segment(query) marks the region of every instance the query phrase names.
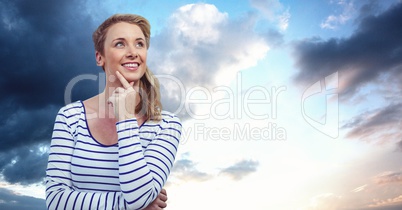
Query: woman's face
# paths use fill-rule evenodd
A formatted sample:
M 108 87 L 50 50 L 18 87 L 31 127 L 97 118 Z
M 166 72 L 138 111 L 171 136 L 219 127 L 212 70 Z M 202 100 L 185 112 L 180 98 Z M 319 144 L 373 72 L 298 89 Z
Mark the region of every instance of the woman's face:
M 147 49 L 145 37 L 141 30 L 137 25 L 124 22 L 120 22 L 113 25 L 108 29 L 104 45 L 104 55 L 101 55 L 100 52 L 96 52 L 96 57 L 98 65 L 103 67 L 107 75 L 108 80 L 111 82 L 117 82 L 119 81 L 109 76 L 115 76 L 115 72 L 118 71 L 125 77 L 128 82 L 134 82 L 134 86 L 137 86 L 140 78 L 144 75 L 146 68 Z

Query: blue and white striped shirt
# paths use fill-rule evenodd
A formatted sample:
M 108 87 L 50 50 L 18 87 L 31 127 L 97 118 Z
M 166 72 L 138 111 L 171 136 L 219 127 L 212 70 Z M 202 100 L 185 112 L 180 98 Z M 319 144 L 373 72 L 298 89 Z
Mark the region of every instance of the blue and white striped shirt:
M 94 139 L 90 132 L 86 119 L 85 110 L 82 102 L 78 101 L 61 108 L 56 118 L 51 142 L 46 179 L 46 201 L 48 209 L 143 209 L 155 199 L 166 182 L 174 161 L 180 139 L 182 126 L 179 119 L 173 114 L 163 111 L 161 121 L 148 121 L 139 127 L 136 119 L 125 120 L 116 123 L 118 138 L 118 143 L 110 146 L 103 145 Z

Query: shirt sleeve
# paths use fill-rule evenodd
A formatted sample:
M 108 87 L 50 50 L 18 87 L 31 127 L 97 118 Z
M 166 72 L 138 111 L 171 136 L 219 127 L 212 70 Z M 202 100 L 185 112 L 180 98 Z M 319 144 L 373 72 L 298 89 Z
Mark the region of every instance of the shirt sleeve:
M 118 133 L 119 149 L 119 175 L 121 192 L 89 192 L 76 190 L 72 185 L 71 172 L 71 161 L 74 150 L 74 135 L 70 119 L 75 118 L 71 115 L 67 114 L 65 110 L 61 109 L 57 115 L 53 131 L 49 154 L 48 166 L 46 173 L 46 203 L 48 209 L 142 209 L 149 205 L 157 196 L 162 188 L 173 165 L 181 133 L 181 126 L 180 121 L 176 117 L 171 121 L 165 121 L 165 127 L 162 127 L 161 131 L 152 141 L 147 148 L 143 149 L 140 143 L 138 123 L 135 119 L 119 122 L 116 124 Z
M 178 117 L 172 117 L 171 119 L 163 120 L 161 131 L 156 136 L 144 150 L 140 142 L 138 125 L 136 119 L 125 120 L 117 123 L 117 130 L 119 142 L 119 174 L 121 189 L 124 197 L 128 205 L 133 205 L 136 203 L 145 204 L 139 208 L 146 206 L 155 199 L 166 182 L 174 161 L 181 134 L 181 125 Z

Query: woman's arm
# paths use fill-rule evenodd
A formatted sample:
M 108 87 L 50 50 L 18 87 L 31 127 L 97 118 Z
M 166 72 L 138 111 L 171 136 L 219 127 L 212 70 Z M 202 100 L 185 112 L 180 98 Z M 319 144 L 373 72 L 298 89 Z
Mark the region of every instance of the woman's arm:
M 166 181 L 173 165 L 181 133 L 181 125 L 179 119 L 173 115 L 162 120 L 161 126 L 161 130 L 156 136 L 148 145 L 144 150 L 140 142 L 138 125 L 136 119 L 132 119 L 121 121 L 117 123 L 117 129 L 119 141 L 119 168 L 121 188 L 123 195 L 128 205 L 142 208 L 152 202 L 160 192 Z M 144 203 L 144 206 L 137 206 L 138 203 Z

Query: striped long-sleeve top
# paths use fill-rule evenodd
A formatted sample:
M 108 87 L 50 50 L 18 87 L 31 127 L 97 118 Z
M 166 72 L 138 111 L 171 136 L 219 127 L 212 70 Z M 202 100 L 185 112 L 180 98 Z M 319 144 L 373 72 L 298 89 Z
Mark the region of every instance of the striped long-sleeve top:
M 166 182 L 175 158 L 181 134 L 181 124 L 179 119 L 173 114 L 163 111 L 161 121 L 147 121 L 139 127 L 136 119 L 120 121 L 116 123 L 118 138 L 118 143 L 110 146 L 103 145 L 93 138 L 87 124 L 85 110 L 82 102 L 78 101 L 61 108 L 57 115 L 53 131 L 46 174 L 46 201 L 48 209 L 84 209 L 143 209 L 155 199 Z

